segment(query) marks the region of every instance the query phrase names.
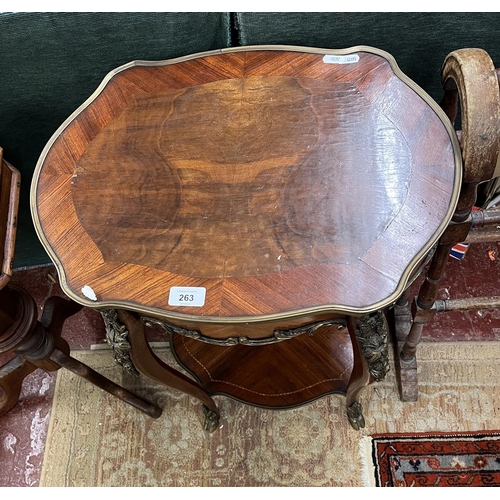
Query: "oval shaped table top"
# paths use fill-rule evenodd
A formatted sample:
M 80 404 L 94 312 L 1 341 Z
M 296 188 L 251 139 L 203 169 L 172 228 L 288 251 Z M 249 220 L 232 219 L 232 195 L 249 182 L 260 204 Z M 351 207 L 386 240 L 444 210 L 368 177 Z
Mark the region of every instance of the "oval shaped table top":
M 330 310 L 356 314 L 370 312 L 393 303 L 403 291 L 412 272 L 449 223 L 457 200 L 461 171 L 460 153 L 455 133 L 439 106 L 400 71 L 390 54 L 368 47 L 334 50 L 265 46 L 222 50 L 167 61 L 130 63 L 110 73 L 98 89 L 55 133 L 39 159 L 32 186 L 32 212 L 39 237 L 56 264 L 64 291 L 74 300 L 93 307 L 120 307 L 175 318 L 186 317 L 208 321 L 249 321 Z

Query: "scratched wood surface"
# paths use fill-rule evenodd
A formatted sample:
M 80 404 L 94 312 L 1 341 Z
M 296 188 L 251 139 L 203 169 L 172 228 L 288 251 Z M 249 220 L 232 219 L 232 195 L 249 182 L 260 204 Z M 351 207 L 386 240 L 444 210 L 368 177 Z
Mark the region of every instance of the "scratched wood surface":
M 116 72 L 56 135 L 38 164 L 32 191 L 35 224 L 42 241 L 58 266 L 65 291 L 76 300 L 97 307 L 111 303 L 126 308 L 173 316 L 190 315 L 199 318 L 254 318 L 310 311 L 366 312 L 397 298 L 417 261 L 438 237 L 456 196 L 456 147 L 440 115 L 379 52 L 358 51 L 359 61 L 349 64 L 326 64 L 322 53 L 281 50 L 238 51 L 200 56 L 173 63 L 137 64 Z M 206 288 L 205 303 L 199 307 L 168 306 L 169 289 L 173 286 Z

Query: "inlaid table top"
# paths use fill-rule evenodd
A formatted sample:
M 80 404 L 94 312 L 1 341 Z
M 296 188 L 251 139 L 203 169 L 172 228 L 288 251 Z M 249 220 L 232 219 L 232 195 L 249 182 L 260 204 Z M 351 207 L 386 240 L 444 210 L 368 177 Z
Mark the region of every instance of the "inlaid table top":
M 57 130 L 40 157 L 32 184 L 32 211 L 38 235 L 57 267 L 64 291 L 75 301 L 93 307 L 115 307 L 175 318 L 241 322 L 312 312 L 368 313 L 392 304 L 403 291 L 412 273 L 449 223 L 458 197 L 461 167 L 459 147 L 453 128 L 437 104 L 399 70 L 390 54 L 368 47 L 334 50 L 273 46 L 261 46 L 215 51 L 167 61 L 135 61 L 111 72 L 92 96 Z

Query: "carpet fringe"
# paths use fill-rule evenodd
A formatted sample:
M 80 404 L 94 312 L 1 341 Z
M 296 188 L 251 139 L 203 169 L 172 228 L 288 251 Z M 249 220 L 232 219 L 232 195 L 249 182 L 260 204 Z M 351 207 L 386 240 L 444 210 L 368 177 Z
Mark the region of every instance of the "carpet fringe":
M 361 465 L 361 469 L 362 483 L 363 487 L 375 487 L 375 471 L 372 459 L 372 444 L 373 440 L 371 436 L 362 436 L 359 442 L 359 452 Z

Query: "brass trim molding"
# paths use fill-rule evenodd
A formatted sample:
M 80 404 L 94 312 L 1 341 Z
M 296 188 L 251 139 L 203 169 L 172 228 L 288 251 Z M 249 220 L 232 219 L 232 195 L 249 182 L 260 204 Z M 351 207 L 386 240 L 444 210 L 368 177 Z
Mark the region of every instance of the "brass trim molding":
M 278 343 L 305 334 L 312 336 L 319 328 L 336 325 L 339 331 L 347 326 L 347 321 L 342 319 L 335 319 L 322 321 L 287 330 L 275 330 L 272 336 L 258 339 L 251 339 L 247 337 L 231 337 L 224 339 L 217 339 L 205 336 L 200 332 L 196 330 L 190 330 L 176 326 L 155 318 L 141 317 L 141 320 L 146 326 L 151 327 L 155 325 L 159 326 L 171 335 L 175 333 L 185 337 L 197 340 L 212 345 L 226 347 L 238 345 L 253 346 L 260 346 Z

